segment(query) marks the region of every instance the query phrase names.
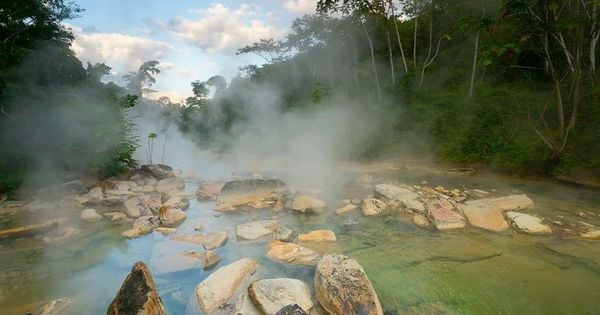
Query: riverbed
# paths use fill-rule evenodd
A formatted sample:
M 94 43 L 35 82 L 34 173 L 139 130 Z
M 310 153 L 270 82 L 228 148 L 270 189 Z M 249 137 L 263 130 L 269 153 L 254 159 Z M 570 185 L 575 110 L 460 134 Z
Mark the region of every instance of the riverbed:
M 398 214 L 367 218 L 358 212 L 351 214 L 360 223 L 349 227 L 344 225 L 344 219 L 333 211 L 346 198 L 364 198 L 369 192 L 366 187 L 353 188 L 346 185 L 331 185 L 332 189 L 314 188 L 328 206 L 327 211 L 314 215 L 293 213 L 289 211 L 258 210 L 221 213 L 214 211 L 215 202 L 192 198 L 186 219 L 177 229 L 177 233 L 194 233 L 194 227 L 201 224 L 205 233 L 223 230 L 229 234 L 228 244 L 215 250 L 223 259 L 214 269 L 204 271 L 195 260 L 180 255 L 184 250 L 199 250 L 198 245 L 175 241 L 156 232 L 129 240 L 119 235 L 129 226 L 117 225 L 106 219 L 96 223 L 84 223 L 79 220 L 81 209 L 59 208 L 36 214 L 36 219 L 66 217 L 68 226 L 78 227 L 84 232 L 75 239 L 59 245 L 47 245 L 38 238 L 26 238 L 0 242 L 0 304 L 3 314 L 23 314 L 40 302 L 68 296 L 74 300 L 68 314 L 104 314 L 135 261 L 143 261 L 148 265 L 168 314 L 200 314 L 194 293 L 195 287 L 215 269 L 244 257 L 252 257 L 262 264 L 253 279 L 284 277 L 300 279 L 309 284 L 313 292 L 314 267 L 285 265 L 265 258 L 267 241 L 238 241 L 235 237 L 235 226 L 252 220 L 276 218 L 297 234 L 319 229 L 328 229 L 336 232 L 338 243 L 313 248 L 319 252 L 337 252 L 354 258 L 362 265 L 376 290 L 386 314 L 598 314 L 600 310 L 600 241 L 583 240 L 564 231 L 567 227 L 556 226 L 553 236 L 535 236 L 523 234 L 512 229 L 504 233 L 494 233 L 470 227 L 451 231 L 426 230 L 415 226 L 410 215 Z M 499 196 L 516 193 L 525 193 L 536 203 L 534 213 L 541 217 L 558 221 L 564 225 L 584 223 L 600 228 L 600 193 L 595 189 L 573 186 L 550 181 L 517 179 L 489 175 L 457 175 L 417 168 L 392 167 L 388 168 L 349 167 L 338 170 L 344 174 L 334 181 L 343 182 L 366 174 L 412 185 L 466 189 L 481 189 Z M 219 172 L 209 169 L 196 169 L 199 176 L 186 182 L 186 191 L 194 192 L 200 181 L 231 173 L 219 164 Z M 29 223 L 32 219 L 30 213 L 17 213 L 0 218 L 0 229 Z M 285 181 L 289 173 L 272 171 L 263 176 L 280 178 Z M 249 173 L 240 176 L 253 176 Z

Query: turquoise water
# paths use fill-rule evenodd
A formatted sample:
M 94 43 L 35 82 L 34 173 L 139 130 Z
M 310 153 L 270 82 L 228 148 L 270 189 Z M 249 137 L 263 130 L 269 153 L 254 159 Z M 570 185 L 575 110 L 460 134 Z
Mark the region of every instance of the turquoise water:
M 362 198 L 370 191 L 362 188 L 349 188 L 338 184 L 322 198 L 330 205 L 328 212 L 318 215 L 308 215 L 268 210 L 215 214 L 213 202 L 192 200 L 187 219 L 178 229 L 178 233 L 192 233 L 197 223 L 204 226 L 202 233 L 224 230 L 230 235 L 226 245 L 216 250 L 223 258 L 219 267 L 243 257 L 253 257 L 263 264 L 252 279 L 282 277 L 300 278 L 312 286 L 313 269 L 309 267 L 283 265 L 265 259 L 266 242 L 239 242 L 235 240 L 235 225 L 255 219 L 269 219 L 275 216 L 297 233 L 318 229 L 332 229 L 338 236 L 338 244 L 314 249 L 344 253 L 359 260 L 371 280 L 387 314 L 420 314 L 441 311 L 451 314 L 600 314 L 600 242 L 578 240 L 564 231 L 549 237 L 534 237 L 511 231 L 500 235 L 471 228 L 448 232 L 439 232 L 420 229 L 413 225 L 410 216 L 401 214 L 367 219 L 353 213 L 361 224 L 348 228 L 343 226 L 343 219 L 332 212 L 346 198 Z M 90 225 L 79 221 L 80 210 L 56 209 L 42 214 L 42 217 L 69 217 L 69 224 L 85 231 L 78 239 L 59 246 L 46 245 L 38 239 L 25 239 L 0 242 L 0 304 L 3 314 L 22 314 L 38 302 L 63 297 L 74 298 L 71 314 L 101 314 L 105 312 L 134 262 L 141 260 L 148 264 L 169 314 L 199 314 L 193 290 L 211 271 L 203 271 L 194 260 L 181 256 L 183 250 L 200 250 L 197 245 L 172 241 L 156 232 L 130 241 L 118 235 L 127 228 L 104 220 Z M 532 181 L 486 176 L 473 177 L 453 176 L 423 171 L 388 170 L 374 171 L 373 175 L 415 185 L 426 179 L 433 187 L 495 189 L 497 195 L 525 191 L 536 203 L 535 213 L 543 217 L 558 217 L 567 224 L 579 220 L 600 227 L 600 194 L 595 190 L 562 185 L 554 182 Z M 19 214 L 0 218 L 0 228 L 25 224 L 29 218 Z M 189 182 L 186 189 L 193 192 L 198 182 Z M 581 211 L 594 213 L 581 218 L 576 214 Z M 358 173 L 348 172 L 347 178 L 357 177 Z

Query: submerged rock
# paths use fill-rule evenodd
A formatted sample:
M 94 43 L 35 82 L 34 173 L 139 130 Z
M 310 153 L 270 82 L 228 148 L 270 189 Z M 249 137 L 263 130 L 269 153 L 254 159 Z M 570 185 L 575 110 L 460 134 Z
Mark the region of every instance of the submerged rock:
M 389 205 L 397 209 L 406 209 L 422 213 L 426 212 L 424 206 L 418 199 L 420 197 L 417 193 L 413 191 L 408 187 L 389 184 L 379 184 L 375 186 L 374 193 L 375 197 L 384 201 Z
M 284 307 L 290 304 L 298 304 L 307 314 L 314 307 L 313 303 L 311 299 L 311 294 L 309 286 L 300 280 L 287 278 L 280 278 L 276 279 L 265 279 L 256 281 L 251 284 L 248 289 L 248 295 L 256 307 L 264 314 L 275 314 Z
M 273 235 L 273 231 L 274 231 L 278 224 L 278 220 L 267 220 L 263 221 L 255 221 L 243 224 L 238 225 L 236 228 L 236 236 L 238 240 L 256 240 L 267 237 Z
M 301 246 L 297 244 L 279 241 L 275 240 L 276 241 L 271 241 L 268 245 L 268 249 L 266 257 L 272 260 L 285 263 L 301 265 L 315 265 L 320 255 L 311 249 Z
M 254 205 L 255 207 L 262 206 L 273 206 L 282 194 L 286 194 L 288 190 L 286 185 L 281 181 L 274 179 L 248 179 L 246 180 L 234 180 L 226 183 L 223 187 L 218 197 L 215 210 L 222 211 L 235 210 L 238 206 Z
M 82 230 L 72 227 L 65 227 L 67 228 L 63 228 L 59 229 L 57 235 L 50 235 L 43 238 L 44 243 L 52 245 L 56 245 L 61 244 L 67 241 L 72 239 L 81 234 Z
M 465 228 L 465 221 L 463 217 L 454 210 L 454 206 L 447 200 L 443 198 L 436 198 L 438 199 L 429 200 L 427 203 L 427 216 L 430 222 L 439 230 L 447 230 L 461 228 Z
M 587 233 L 582 233 L 580 236 L 585 239 L 592 240 L 600 240 L 600 230 L 594 230 L 596 231 L 585 232 Z
M 177 226 L 183 222 L 187 217 L 186 213 L 179 209 L 166 206 L 164 206 L 159 209 L 159 218 L 162 226 L 169 227 Z
M 414 224 L 422 228 L 428 229 L 433 227 L 425 215 L 421 214 L 415 214 L 412 219 Z
M 343 255 L 325 255 L 319 262 L 316 267 L 314 284 L 317 298 L 321 305 L 328 313 L 341 315 L 352 314 L 370 314 L 383 315 L 382 308 L 377 295 L 372 285 L 360 264 L 356 260 Z
M 90 223 L 96 222 L 102 220 L 102 216 L 97 213 L 95 209 L 86 209 L 84 210 L 83 210 L 80 216 L 80 219 L 85 222 Z
M 364 199 L 362 203 L 362 211 L 363 215 L 368 216 L 373 216 L 381 214 L 387 209 L 387 204 L 384 202 L 380 200 L 372 198 L 367 198 L 369 199 Z
M 200 252 L 192 251 L 188 251 L 184 252 L 184 255 L 200 260 L 201 267 L 205 270 L 213 267 L 219 263 L 221 259 L 221 257 L 212 250 L 205 250 L 207 251 Z
M 537 217 L 531 215 L 515 212 L 507 212 L 507 216 L 511 221 L 514 227 L 520 231 L 528 234 L 539 235 L 552 235 L 552 229 L 547 225 L 543 224 L 541 219 Z
M 336 214 L 339 215 L 343 215 L 345 214 L 359 209 L 360 208 L 356 205 L 349 203 L 351 204 L 347 204 L 335 210 Z
M 128 315 L 132 314 L 141 315 L 166 315 L 166 312 L 157 290 L 150 272 L 144 263 L 140 262 L 136 262 L 131 271 L 123 283 L 119 291 L 107 310 L 107 315 Z
M 141 236 L 150 233 L 151 231 L 159 226 L 160 222 L 159 218 L 155 216 L 141 216 L 134 221 L 132 228 L 128 230 L 121 233 L 122 236 L 129 238 L 133 238 Z
M 201 310 L 208 314 L 216 312 L 228 302 L 240 286 L 242 282 L 257 270 L 260 265 L 257 261 L 249 258 L 244 258 L 220 268 L 211 274 L 197 286 L 195 291 L 197 300 Z
M 293 210 L 301 212 L 319 212 L 323 211 L 326 207 L 325 202 L 314 197 L 307 195 L 300 195 L 295 197 L 292 203 L 291 208 Z
M 166 236 L 169 235 L 176 233 L 176 229 L 175 228 L 163 227 L 159 227 L 155 229 L 155 231 L 161 233 L 161 234 Z
M 80 199 L 82 204 L 99 204 L 103 201 L 104 197 L 104 195 L 103 191 L 101 187 L 93 187 L 90 191 L 80 196 Z
M 226 182 L 222 181 L 216 181 L 214 182 L 209 182 L 201 183 L 198 187 L 196 193 L 196 195 L 200 198 L 207 199 L 216 200 Z
M 298 240 L 302 242 L 336 242 L 337 240 L 335 233 L 329 230 L 315 230 L 305 234 L 301 234 L 298 236 Z
M 278 240 L 287 242 L 292 241 L 293 235 L 293 230 L 284 226 L 279 224 L 280 225 L 277 225 L 273 231 L 273 236 L 275 240 Z
M 187 242 L 201 245 L 208 249 L 214 249 L 224 245 L 228 239 L 227 233 L 223 231 L 213 232 L 215 233 L 203 234 L 183 234 L 171 236 L 170 239 L 173 240 Z
M 40 307 L 34 311 L 25 315 L 56 315 L 65 314 L 67 309 L 70 307 L 73 301 L 71 298 L 58 298 L 60 299 L 53 300 L 44 304 Z
M 127 219 L 127 215 L 121 212 L 105 212 L 107 213 L 103 213 L 103 215 L 113 222 L 118 223 L 123 221 Z
M 0 230 L 0 239 L 13 238 L 17 238 L 34 236 L 39 234 L 43 234 L 56 228 L 62 220 L 49 220 L 42 223 L 23 226 L 2 230 Z

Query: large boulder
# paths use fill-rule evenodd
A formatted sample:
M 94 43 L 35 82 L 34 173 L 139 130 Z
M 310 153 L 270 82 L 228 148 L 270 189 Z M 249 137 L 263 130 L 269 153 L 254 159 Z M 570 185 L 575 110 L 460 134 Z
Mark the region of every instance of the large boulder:
M 197 189 L 196 194 L 199 198 L 207 199 L 216 200 L 226 182 L 222 181 L 216 181 L 212 182 L 205 182 L 200 184 Z
M 361 205 L 363 215 L 368 216 L 373 216 L 382 214 L 387 208 L 387 204 L 384 202 L 380 200 L 372 198 L 367 198 L 362 201 L 362 207 Z
M 501 232 L 508 229 L 508 224 L 504 218 L 503 212 L 508 211 L 519 211 L 533 209 L 534 205 L 533 201 L 524 194 L 519 195 L 513 195 L 496 198 L 488 198 L 468 201 L 461 205 L 459 205 L 459 208 L 472 226 L 480 228 L 488 231 Z
M 242 283 L 247 278 L 257 270 L 259 266 L 258 262 L 249 258 L 244 258 L 220 268 L 211 274 L 196 287 L 195 293 L 201 310 L 206 313 L 210 314 L 215 312 L 222 308 L 231 298 L 238 289 Z
M 174 177 L 173 170 L 170 166 L 161 164 L 145 164 L 147 165 L 142 165 L 141 168 L 142 172 L 159 180 L 171 177 Z
M 140 262 L 136 262 L 133 267 L 130 273 L 124 281 L 118 293 L 108 308 L 107 315 L 129 315 L 133 314 L 138 315 L 167 315 L 159 295 L 150 272 L 144 263 Z
M 265 279 L 253 282 L 248 289 L 248 295 L 256 307 L 264 314 L 275 314 L 284 307 L 290 304 L 298 304 L 307 314 L 314 307 L 313 303 L 311 299 L 311 294 L 309 286 L 300 280 L 287 278 L 279 278 L 277 279 Z
M 177 226 L 183 222 L 187 217 L 186 213 L 179 209 L 167 206 L 164 206 L 159 209 L 159 218 L 162 226 L 169 227 Z
M 298 240 L 302 242 L 336 242 L 337 240 L 335 233 L 329 230 L 316 230 L 314 231 L 310 231 L 309 233 L 303 234 L 298 235 Z
M 463 217 L 455 211 L 453 204 L 449 201 L 443 198 L 436 198 L 427 201 L 427 216 L 430 222 L 439 230 L 447 230 L 461 228 L 465 228 L 465 221 Z
M 90 223 L 96 222 L 102 220 L 102 216 L 97 213 L 95 209 L 86 209 L 84 210 L 83 210 L 80 216 L 80 219 L 85 222 Z
M 239 240 L 256 240 L 268 237 L 273 235 L 274 230 L 278 227 L 278 220 L 265 220 L 263 221 L 255 221 L 243 224 L 238 225 L 236 228 L 236 238 Z
M 235 180 L 227 182 L 223 187 L 217 199 L 215 210 L 221 211 L 236 210 L 236 207 L 243 206 L 252 206 L 256 208 L 274 206 L 276 201 L 280 198 L 282 194 L 286 194 L 288 190 L 287 186 L 281 181 L 274 179 L 248 179 L 246 180 Z
M 319 258 L 319 254 L 311 249 L 298 245 L 299 244 L 285 242 L 274 240 L 269 243 L 266 257 L 272 260 L 285 263 L 300 265 L 315 265 Z
M 539 235 L 552 235 L 552 229 L 547 225 L 543 224 L 542 220 L 535 216 L 511 211 L 506 214 L 509 219 L 514 227 L 520 231 L 528 234 Z
M 375 185 L 374 192 L 375 197 L 384 201 L 389 205 L 397 209 L 406 209 L 417 212 L 424 213 L 425 209 L 423 203 L 419 199 L 419 195 L 408 187 L 389 184 L 379 184 Z
M 100 204 L 103 200 L 104 199 L 104 195 L 103 191 L 101 187 L 97 186 L 98 187 L 93 187 L 91 190 L 86 193 L 80 196 L 81 203 L 84 204 Z
M 159 218 L 155 216 L 141 216 L 134 221 L 132 228 L 128 230 L 121 233 L 122 236 L 129 238 L 133 238 L 141 236 L 150 233 L 151 231 L 159 226 L 160 222 Z
M 185 183 L 184 180 L 178 177 L 173 177 L 169 178 L 166 178 L 159 181 L 157 183 L 155 187 L 156 192 L 163 194 L 167 194 L 168 195 L 183 189 L 185 187 Z
M 320 212 L 322 211 L 327 207 L 324 201 L 308 195 L 299 195 L 294 198 L 290 209 L 301 212 Z
M 222 246 L 228 241 L 228 236 L 226 232 L 222 231 L 206 234 L 184 234 L 174 235 L 169 238 L 173 240 L 192 243 L 201 245 L 208 250 L 217 248 Z
M 383 315 L 382 308 L 377 295 L 363 269 L 356 260 L 342 255 L 325 255 L 319 262 L 316 267 L 314 284 L 317 298 L 321 305 L 329 314 L 340 315 L 364 314 Z

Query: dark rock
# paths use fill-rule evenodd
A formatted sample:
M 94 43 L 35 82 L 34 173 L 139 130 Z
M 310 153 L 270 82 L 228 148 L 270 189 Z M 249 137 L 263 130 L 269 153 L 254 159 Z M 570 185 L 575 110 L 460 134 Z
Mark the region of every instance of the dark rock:
M 276 313 L 274 314 L 277 315 L 309 315 L 297 304 L 292 304 L 284 307 Z
M 109 307 L 107 311 L 107 315 L 130 315 L 134 314 L 139 315 L 166 315 L 166 312 L 155 286 L 153 279 L 148 269 L 145 264 L 141 262 L 136 262 L 130 273 L 124 281 L 119 291 Z
M 171 177 L 174 177 L 173 170 L 170 166 L 161 164 L 147 164 L 141 166 L 141 170 L 146 174 L 155 178 L 159 180 Z

